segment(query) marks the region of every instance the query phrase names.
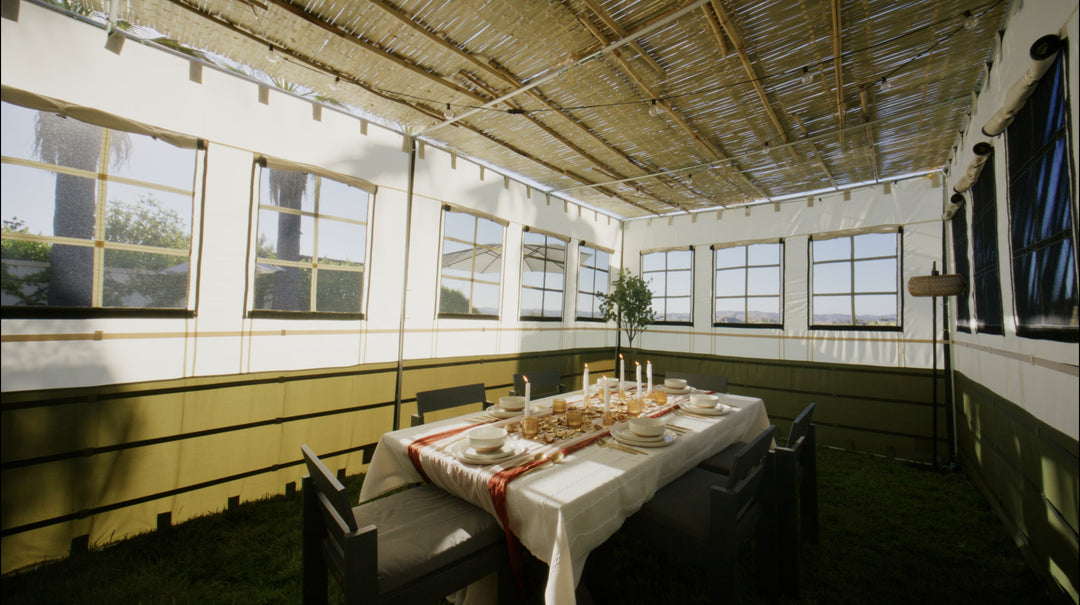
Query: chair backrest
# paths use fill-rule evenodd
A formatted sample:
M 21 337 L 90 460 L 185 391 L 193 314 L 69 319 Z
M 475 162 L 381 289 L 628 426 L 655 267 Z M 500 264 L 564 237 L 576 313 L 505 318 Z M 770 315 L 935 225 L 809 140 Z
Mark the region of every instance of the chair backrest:
M 789 433 L 787 441 L 788 447 L 793 447 L 800 438 L 805 438 L 809 433 L 810 428 L 816 403 L 810 403 L 794 420 Z
M 688 385 L 695 388 L 717 392 L 727 392 L 727 381 L 725 376 L 690 373 L 686 372 L 669 371 L 665 373 L 665 378 L 672 378 L 685 379 Z
M 737 501 L 736 510 L 742 512 L 751 504 L 757 493 L 757 488 L 764 476 L 764 470 L 776 429 L 775 424 L 771 426 L 741 448 L 735 455 L 732 464 L 732 469 L 728 479 L 728 489 L 737 495 Z
M 424 421 L 424 414 L 431 412 L 474 403 L 486 404 L 486 391 L 483 383 L 477 383 L 466 385 L 418 392 L 416 396 L 418 413 L 413 417 L 418 419 L 421 425 Z
M 345 488 L 306 444 L 302 444 L 301 448 L 312 483 L 318 494 L 323 510 L 324 516 L 331 527 L 335 525 L 346 531 L 352 532 L 358 529 L 348 498 Z
M 525 387 L 524 377 L 527 377 L 531 385 L 531 394 L 543 393 L 562 390 L 561 377 L 561 372 L 558 370 L 545 370 L 543 371 L 533 371 L 525 373 L 517 373 L 513 374 L 514 392 L 518 395 L 524 395 Z

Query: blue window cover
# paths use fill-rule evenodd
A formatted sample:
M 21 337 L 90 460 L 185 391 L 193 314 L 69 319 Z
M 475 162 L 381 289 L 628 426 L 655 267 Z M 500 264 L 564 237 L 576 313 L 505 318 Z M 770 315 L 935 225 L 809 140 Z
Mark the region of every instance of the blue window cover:
M 993 153 L 988 159 L 976 182 L 971 189 L 972 209 L 973 289 L 975 300 L 975 311 L 974 328 L 978 333 L 1003 335 L 1003 318 L 1000 282 L 997 228 L 997 213 L 994 160 Z
M 1078 338 L 1078 302 L 1075 228 L 1068 140 L 1068 110 L 1063 53 L 1059 53 L 1054 63 L 1037 85 L 1034 92 L 1007 130 L 1009 176 L 1010 230 L 1014 294 L 1018 334 L 1027 337 L 1077 342 Z

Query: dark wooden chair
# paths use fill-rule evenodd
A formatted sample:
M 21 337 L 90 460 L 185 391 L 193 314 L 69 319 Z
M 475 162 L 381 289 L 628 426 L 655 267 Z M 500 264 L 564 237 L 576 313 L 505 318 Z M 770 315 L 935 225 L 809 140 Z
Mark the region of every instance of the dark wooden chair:
M 812 420 L 816 403 L 811 403 L 794 419 L 787 441 L 787 446 L 775 448 L 776 468 L 778 531 L 778 547 L 780 578 L 784 592 L 793 595 L 798 595 L 798 542 L 800 537 L 814 543 L 818 542 L 818 512 L 815 451 L 816 445 L 815 427 Z M 725 475 L 730 473 L 735 455 L 745 443 L 740 442 L 732 445 L 702 462 L 698 468 Z M 798 526 L 801 520 L 801 533 Z
M 755 537 L 759 592 L 770 598 L 775 596 L 776 572 L 776 530 L 773 462 L 769 450 L 776 427 L 771 426 L 752 441 L 742 447 L 736 456 L 731 475 L 721 475 L 698 468 L 693 469 L 660 490 L 627 523 L 627 532 L 672 554 L 704 566 L 709 574 L 713 603 L 738 602 L 737 554 L 740 538 Z
M 525 389 L 524 377 L 527 377 L 531 385 L 531 396 L 535 396 L 566 392 L 567 388 L 561 381 L 561 374 L 559 370 L 547 370 L 543 371 L 536 371 L 525 373 L 517 373 L 513 375 L 513 389 L 508 393 L 511 395 L 523 396 Z
M 798 595 L 798 548 L 800 539 L 814 543 L 818 542 L 818 510 L 816 468 L 816 432 L 812 418 L 815 404 L 811 402 L 794 421 L 785 447 L 777 447 L 775 451 L 777 474 L 778 552 L 781 586 L 786 594 Z
M 345 488 L 309 448 L 301 445 L 309 475 L 303 476 L 302 577 L 303 604 L 327 604 L 327 571 L 331 572 L 341 586 L 346 605 L 431 603 L 494 572 L 500 573 L 500 593 L 513 595 L 509 578 L 505 535 L 492 515 L 431 485 L 421 485 L 351 508 Z
M 682 372 L 670 371 L 666 373 L 665 378 L 686 379 L 687 385 L 699 389 L 721 393 L 727 392 L 727 380 L 725 376 L 701 374 Z
M 424 415 L 431 412 L 475 403 L 479 403 L 483 406 L 492 404 L 486 398 L 486 391 L 483 383 L 473 384 L 425 391 L 416 393 L 417 407 L 417 413 L 412 415 L 411 426 L 415 426 L 425 423 Z

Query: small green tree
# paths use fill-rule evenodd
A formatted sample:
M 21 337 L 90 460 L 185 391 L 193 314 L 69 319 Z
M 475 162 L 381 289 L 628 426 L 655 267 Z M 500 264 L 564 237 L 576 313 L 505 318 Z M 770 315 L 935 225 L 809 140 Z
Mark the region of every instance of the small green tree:
M 601 299 L 600 310 L 605 320 L 616 322 L 617 329 L 625 332 L 628 339 L 628 348 L 632 348 L 633 339 L 644 331 L 656 319 L 651 305 L 652 293 L 647 284 L 640 276 L 632 275 L 628 269 L 622 268 L 612 283 L 610 292 L 606 294 L 601 292 L 596 293 Z

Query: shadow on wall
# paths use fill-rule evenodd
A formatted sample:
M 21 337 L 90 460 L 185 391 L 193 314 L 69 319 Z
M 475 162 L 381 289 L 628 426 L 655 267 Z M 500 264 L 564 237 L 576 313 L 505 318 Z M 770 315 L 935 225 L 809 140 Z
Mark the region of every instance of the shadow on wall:
M 153 522 L 131 525 L 130 515 L 109 514 L 108 506 L 124 499 L 126 493 L 149 491 L 132 484 L 134 454 L 126 448 L 135 429 L 137 412 L 131 403 L 113 399 L 106 386 L 76 389 L 5 392 L 0 429 L 2 436 L 2 507 L 0 511 L 2 538 L 2 574 L 50 558 L 57 558 L 152 528 Z M 107 361 L 97 350 L 101 343 L 35 342 L 5 347 L 5 374 L 8 368 L 38 368 L 38 372 L 46 371 L 82 374 L 91 372 L 100 383 L 113 381 Z M 175 469 L 157 468 L 154 472 L 175 477 Z

